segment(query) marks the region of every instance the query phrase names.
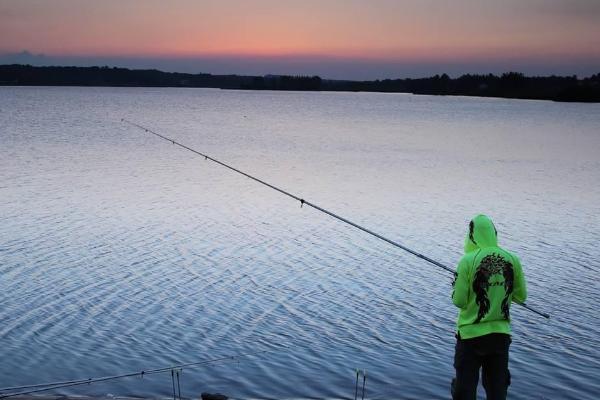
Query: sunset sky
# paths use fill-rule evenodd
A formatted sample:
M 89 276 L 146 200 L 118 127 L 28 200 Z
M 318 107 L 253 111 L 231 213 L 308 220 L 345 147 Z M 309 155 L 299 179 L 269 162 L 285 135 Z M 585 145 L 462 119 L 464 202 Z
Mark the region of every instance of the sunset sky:
M 114 0 L 92 1 L 62 0 L 0 0 L 0 63 L 27 62 L 32 64 L 97 65 L 155 68 L 172 71 L 255 74 L 283 73 L 296 74 L 317 74 L 323 77 L 365 79 L 430 75 L 445 72 L 452 74 L 497 72 L 516 70 L 532 74 L 576 74 L 584 76 L 600 72 L 600 0 L 456 0 L 452 1 L 434 0 L 404 1 L 398 0 L 291 0 L 205 1 L 197 0 Z

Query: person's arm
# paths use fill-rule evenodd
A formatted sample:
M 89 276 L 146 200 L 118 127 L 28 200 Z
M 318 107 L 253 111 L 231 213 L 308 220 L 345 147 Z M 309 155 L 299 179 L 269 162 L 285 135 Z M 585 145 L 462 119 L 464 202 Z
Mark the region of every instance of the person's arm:
M 522 267 L 519 259 L 517 256 L 513 256 L 514 264 L 514 279 L 513 296 L 512 298 L 514 302 L 519 303 L 525 303 L 527 296 L 527 292 L 526 283 Z
M 460 261 L 457 268 L 455 279 L 453 286 L 452 299 L 455 306 L 459 308 L 465 308 L 468 303 L 469 287 L 468 268 L 468 264 L 464 256 Z

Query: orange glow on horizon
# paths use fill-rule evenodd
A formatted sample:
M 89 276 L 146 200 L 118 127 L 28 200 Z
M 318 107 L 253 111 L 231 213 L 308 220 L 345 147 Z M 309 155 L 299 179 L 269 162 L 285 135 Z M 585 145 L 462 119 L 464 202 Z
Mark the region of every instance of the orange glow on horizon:
M 600 14 L 600 5 L 585 13 L 576 14 L 549 5 L 536 7 L 515 2 L 510 6 L 494 1 L 473 2 L 458 0 L 450 6 L 436 2 L 379 0 L 375 3 L 338 0 L 311 0 L 297 1 L 255 0 L 251 1 L 173 0 L 167 4 L 159 0 L 84 2 L 73 0 L 55 0 L 47 3 L 27 0 L 17 2 L 0 4 L 0 52 L 18 52 L 23 50 L 50 55 L 74 56 L 153 57 L 165 58 L 222 57 L 289 58 L 295 57 L 349 59 L 372 61 L 440 61 L 497 60 L 526 58 L 537 59 L 565 57 L 600 57 L 600 27 L 595 16 Z

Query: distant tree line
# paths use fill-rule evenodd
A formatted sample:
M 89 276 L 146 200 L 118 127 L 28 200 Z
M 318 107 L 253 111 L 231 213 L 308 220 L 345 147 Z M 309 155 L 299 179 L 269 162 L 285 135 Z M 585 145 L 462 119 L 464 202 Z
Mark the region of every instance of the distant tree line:
M 243 85 L 242 89 L 261 90 L 298 90 L 305 91 L 303 90 L 313 91 L 324 90 L 322 84 L 322 79 L 317 76 L 307 77 L 309 76 L 288 76 L 268 75 L 263 77 L 253 77 L 252 83 Z
M 452 80 L 447 74 L 437 75 L 428 78 L 410 79 L 383 80 L 356 82 L 346 81 L 342 82 L 334 81 L 325 86 L 324 90 L 345 90 L 387 92 L 402 92 L 418 94 L 443 95 L 454 95 L 496 97 L 528 99 L 541 99 L 561 101 L 600 102 L 600 73 L 587 78 L 579 79 L 575 76 L 566 76 L 528 77 L 521 73 L 510 72 L 497 76 L 492 74 L 484 75 L 474 75 L 468 74 Z
M 148 87 L 198 87 L 240 89 L 243 82 L 251 82 L 253 77 L 244 77 L 233 75 L 189 74 L 183 73 L 169 73 L 156 70 L 133 70 L 122 68 L 104 66 L 100 67 L 36 67 L 28 65 L 0 65 L 0 84 L 53 86 L 107 86 Z
M 268 90 L 399 92 L 406 93 L 436 95 L 457 95 L 587 102 L 600 102 L 600 73 L 580 80 L 575 76 L 565 76 L 527 77 L 521 73 L 510 72 L 499 75 L 473 75 L 469 74 L 453 79 L 445 74 L 427 78 L 411 79 L 391 79 L 368 81 L 326 80 L 316 76 L 297 76 L 277 75 L 253 76 L 169 73 L 156 70 L 132 70 L 124 68 L 96 67 L 36 67 L 28 65 L 0 65 L 0 85 L 80 86 L 135 86 L 158 87 L 197 87 L 231 89 Z

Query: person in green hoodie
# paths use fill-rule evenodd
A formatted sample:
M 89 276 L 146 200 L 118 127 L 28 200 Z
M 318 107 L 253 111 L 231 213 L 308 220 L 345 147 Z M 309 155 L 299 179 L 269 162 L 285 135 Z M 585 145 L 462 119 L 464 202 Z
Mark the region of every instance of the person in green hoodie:
M 452 383 L 452 395 L 454 400 L 475 400 L 480 368 L 482 372 L 482 381 L 488 400 L 505 400 L 510 381 L 510 373 L 508 369 L 508 356 L 510 341 L 510 306 L 513 301 L 520 303 L 525 302 L 527 294 L 525 279 L 520 261 L 517 256 L 498 246 L 497 239 L 497 231 L 491 219 L 484 215 L 478 215 L 470 221 L 468 234 L 465 240 L 465 254 L 458 263 L 452 294 L 452 299 L 455 306 L 459 308 L 454 364 L 456 376 Z

